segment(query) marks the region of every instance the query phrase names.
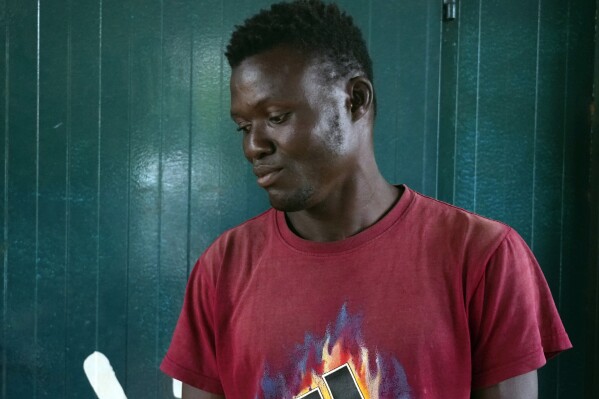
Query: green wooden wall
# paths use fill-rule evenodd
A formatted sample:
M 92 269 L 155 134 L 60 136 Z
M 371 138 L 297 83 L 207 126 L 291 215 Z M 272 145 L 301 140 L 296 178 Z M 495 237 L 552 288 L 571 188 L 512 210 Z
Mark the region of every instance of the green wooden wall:
M 590 314 L 588 321 L 590 338 L 588 350 L 590 354 L 588 361 L 587 382 L 589 386 L 588 393 L 594 397 L 599 397 L 599 279 L 599 116 L 597 108 L 597 102 L 599 98 L 599 29 L 595 29 L 595 53 L 593 95 L 593 102 L 591 106 L 592 124 L 592 131 L 589 150 L 591 155 L 589 198 L 590 203 L 594 205 L 590 206 L 590 218 L 589 234 L 590 238 L 589 253 L 589 277 L 587 287 L 588 292 L 587 303 L 589 304 Z M 599 7 L 594 11 L 599 18 Z M 596 1 L 599 6 L 599 0 Z
M 271 1 L 225 0 L 0 0 L 0 229 L 2 257 L 0 300 L 0 398 L 81 398 L 95 395 L 83 374 L 82 361 L 96 349 L 108 357 L 129 398 L 172 397 L 171 380 L 157 370 L 177 318 L 187 275 L 197 256 L 221 232 L 269 206 L 241 155 L 240 138 L 228 116 L 228 67 L 222 53 L 233 26 Z M 511 224 L 525 237 L 540 261 L 575 347 L 549 364 L 540 374 L 541 398 L 590 398 L 597 394 L 597 264 L 593 262 L 589 218 L 596 208 L 587 195 L 599 186 L 589 171 L 592 154 L 589 150 L 593 67 L 595 2 L 591 0 L 460 0 L 458 19 L 442 23 L 442 0 L 339 0 L 362 28 L 374 61 L 379 114 L 376 124 L 376 150 L 382 172 L 392 181 Z

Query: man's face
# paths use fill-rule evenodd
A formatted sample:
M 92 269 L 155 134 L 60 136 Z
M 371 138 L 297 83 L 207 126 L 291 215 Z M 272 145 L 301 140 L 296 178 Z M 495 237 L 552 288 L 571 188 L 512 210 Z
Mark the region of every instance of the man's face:
M 271 205 L 277 209 L 290 212 L 308 209 L 322 203 L 351 176 L 352 170 L 358 163 L 355 139 L 351 138 L 351 117 L 345 82 L 339 79 L 327 83 L 323 75 L 326 66 L 305 57 L 290 48 L 280 47 L 248 58 L 233 70 L 230 83 L 231 93 L 231 114 L 243 135 L 243 148 L 246 158 L 252 163 L 258 184 L 268 192 Z

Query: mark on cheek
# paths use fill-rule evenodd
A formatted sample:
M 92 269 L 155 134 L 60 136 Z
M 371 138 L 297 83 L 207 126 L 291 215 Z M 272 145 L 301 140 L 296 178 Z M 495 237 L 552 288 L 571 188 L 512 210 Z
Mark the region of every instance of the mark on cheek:
M 330 123 L 330 136 L 331 144 L 338 148 L 343 145 L 343 132 L 341 128 L 340 121 L 340 117 L 339 112 L 335 112 Z

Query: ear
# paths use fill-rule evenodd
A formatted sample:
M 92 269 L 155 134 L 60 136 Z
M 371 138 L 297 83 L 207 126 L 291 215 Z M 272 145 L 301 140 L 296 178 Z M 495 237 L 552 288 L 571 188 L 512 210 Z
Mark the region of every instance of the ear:
M 356 121 L 360 119 L 370 111 L 373 105 L 374 91 L 372 83 L 365 76 L 358 76 L 351 79 L 348 83 L 349 104 L 349 109 L 352 115 L 352 120 Z

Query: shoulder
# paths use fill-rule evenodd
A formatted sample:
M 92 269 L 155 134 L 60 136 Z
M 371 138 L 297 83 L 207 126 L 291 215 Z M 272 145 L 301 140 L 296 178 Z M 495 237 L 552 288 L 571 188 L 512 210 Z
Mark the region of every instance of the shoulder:
M 470 297 L 485 274 L 487 269 L 501 251 L 515 249 L 505 245 L 507 240 L 514 240 L 520 242 L 518 234 L 509 226 L 501 222 L 476 214 L 472 212 L 418 193 L 414 193 L 410 208 L 405 217 L 409 236 L 417 237 L 417 241 L 412 244 L 422 246 L 425 259 L 433 259 L 435 265 L 439 265 L 444 270 L 457 278 L 455 281 L 459 281 L 466 298 Z
M 475 213 L 413 191 L 414 197 L 410 211 L 407 215 L 410 221 L 410 225 L 421 230 L 429 237 L 436 237 L 445 241 L 455 248 L 474 248 L 489 253 L 494 251 L 509 234 L 516 234 L 511 227 L 499 221 L 488 218 Z
M 254 262 L 268 243 L 272 241 L 272 237 L 276 231 L 275 214 L 275 210 L 272 208 L 222 233 L 203 253 L 198 260 L 195 269 L 202 269 L 204 273 L 211 275 L 211 280 L 216 281 L 220 272 L 223 267 L 233 267 L 241 263 L 250 264 Z
M 221 250 L 225 248 L 241 246 L 247 243 L 255 244 L 274 231 L 275 210 L 271 208 L 249 219 L 238 225 L 223 232 L 209 247 L 207 251 L 214 250 Z

